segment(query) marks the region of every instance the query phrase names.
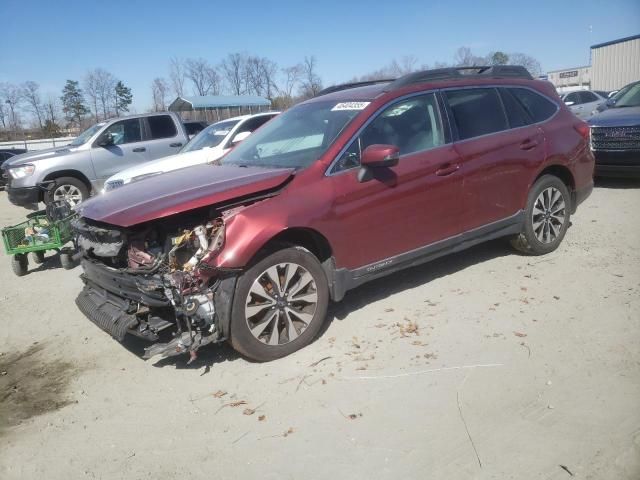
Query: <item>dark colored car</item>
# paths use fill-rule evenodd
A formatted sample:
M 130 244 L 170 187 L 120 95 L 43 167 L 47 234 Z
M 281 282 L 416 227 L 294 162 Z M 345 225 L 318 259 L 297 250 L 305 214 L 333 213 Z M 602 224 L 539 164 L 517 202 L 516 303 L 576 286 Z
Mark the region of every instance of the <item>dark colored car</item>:
M 625 94 L 635 83 L 630 84 L 626 85 L 612 95 L 610 95 L 604 103 L 600 104 L 592 114 L 595 115 L 613 106 L 621 96 Z
M 191 138 L 193 137 L 208 126 L 208 123 L 203 121 L 183 121 L 184 126 L 188 136 Z
M 148 178 L 143 185 L 131 184 L 81 204 L 74 226 L 82 253 L 84 289 L 77 298 L 77 306 L 95 323 L 120 341 L 130 333 L 154 342 L 145 357 L 197 351 L 204 344 L 229 340 L 234 348 L 251 359 L 265 361 L 285 356 L 313 341 L 324 323 L 329 301 L 340 301 L 347 291 L 373 279 L 494 238 L 509 237 L 517 250 L 538 256 L 555 250 L 566 234 L 571 215 L 592 190 L 594 161 L 588 142 L 589 126 L 575 117 L 562 102 L 549 82 L 534 80 L 522 67 L 502 66 L 472 70 L 444 69 L 413 73 L 393 81 L 333 87 L 273 119 L 213 165 L 196 166 Z
M 631 176 L 636 177 L 640 176 L 640 81 L 626 87 L 622 95 L 616 97 L 615 102 L 608 109 L 589 119 L 589 123 L 591 127 L 591 147 L 594 153 L 596 161 L 596 175 L 601 176 Z
M 28 151 L 25 149 L 20 149 L 12 148 L 8 149 L 4 148 L 0 148 L 0 167 L 4 164 L 4 162 L 17 155 L 22 154 Z M 8 179 L 6 173 L 0 168 L 0 188 L 4 188 L 6 186 Z

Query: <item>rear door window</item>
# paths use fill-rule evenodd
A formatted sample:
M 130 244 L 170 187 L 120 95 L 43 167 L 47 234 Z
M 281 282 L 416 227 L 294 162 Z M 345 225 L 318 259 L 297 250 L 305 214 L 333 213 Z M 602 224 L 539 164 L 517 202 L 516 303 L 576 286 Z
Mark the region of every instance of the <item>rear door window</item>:
M 589 103 L 594 102 L 598 100 L 597 96 L 591 92 L 587 91 L 582 91 L 584 92 L 579 92 L 579 95 L 581 99 L 581 103 Z
M 526 88 L 509 88 L 509 90 L 524 108 L 535 123 L 544 121 L 552 117 L 558 111 L 558 106 L 549 99 Z M 573 93 L 565 98 L 565 101 L 569 101 L 569 96 L 573 95 Z
M 173 119 L 167 115 L 159 115 L 147 117 L 147 121 L 149 126 L 151 138 L 152 140 L 175 137 L 178 134 Z
M 445 96 L 451 109 L 458 132 L 459 139 L 462 140 L 498 132 L 508 129 L 507 119 L 496 89 L 492 88 L 469 88 L 471 89 L 451 90 L 445 91 Z
M 509 123 L 510 128 L 516 128 L 528 125 L 532 123 L 532 121 L 522 105 L 515 99 L 509 91 L 509 89 L 501 88 L 500 93 L 505 109 Z

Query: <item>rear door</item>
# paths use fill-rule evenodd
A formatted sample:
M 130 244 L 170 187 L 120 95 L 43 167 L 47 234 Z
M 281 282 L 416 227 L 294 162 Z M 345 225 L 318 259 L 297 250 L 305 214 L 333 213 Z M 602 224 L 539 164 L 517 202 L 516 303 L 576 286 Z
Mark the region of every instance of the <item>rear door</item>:
M 383 109 L 356 137 L 337 159 L 329 173 L 328 181 L 332 182 L 335 193 L 331 216 L 337 225 L 335 231 L 340 232 L 333 238 L 337 251 L 349 251 L 346 264 L 339 266 L 351 269 L 362 267 L 362 275 L 395 264 L 396 260 L 389 258 L 456 235 L 460 232 L 461 196 L 461 179 L 457 171 L 459 157 L 448 140 L 448 132 L 445 132 L 436 94 L 428 93 L 400 100 Z M 386 144 L 398 146 L 401 155 L 397 167 L 376 169 L 374 178 L 363 182 L 358 181 L 361 152 L 371 144 Z M 384 259 L 384 265 L 371 265 Z
M 171 155 L 177 153 L 184 144 L 185 140 L 179 131 L 171 115 L 151 115 L 143 118 L 145 126 L 147 140 L 147 154 L 150 160 L 153 160 Z
M 448 89 L 445 94 L 456 131 L 455 147 L 461 157 L 460 175 L 463 179 L 463 207 L 462 222 L 465 232 L 514 216 L 524 207 L 523 199 L 526 195 L 530 174 L 544 159 L 544 137 L 541 130 L 528 118 L 521 105 L 505 90 L 491 87 L 479 88 Z
M 118 121 L 110 125 L 93 144 L 91 151 L 91 158 L 97 179 L 103 180 L 133 165 L 149 160 L 147 148 L 147 143 L 143 138 L 143 126 L 140 118 L 131 118 Z M 113 144 L 106 146 L 99 146 L 100 139 L 109 134 L 113 138 Z

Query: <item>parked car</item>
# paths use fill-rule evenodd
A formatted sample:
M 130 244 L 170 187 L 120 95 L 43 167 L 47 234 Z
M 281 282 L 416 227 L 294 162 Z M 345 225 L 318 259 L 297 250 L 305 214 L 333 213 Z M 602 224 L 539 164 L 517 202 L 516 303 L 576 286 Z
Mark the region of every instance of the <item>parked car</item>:
M 595 155 L 596 167 L 596 174 L 600 176 L 640 176 L 640 82 L 636 82 L 622 89 L 622 95 L 616 96 L 614 104 L 604 111 L 590 118 L 589 123 L 591 127 L 591 147 Z
M 189 139 L 191 139 L 208 126 L 208 123 L 203 121 L 194 121 L 188 120 L 190 121 L 183 121 L 183 124 L 186 130 Z
M 221 157 L 251 133 L 280 112 L 269 112 L 252 115 L 248 115 L 231 118 L 211 125 L 202 131 L 180 150 L 178 154 L 131 167 L 115 174 L 106 180 L 104 190 L 106 192 L 131 182 L 180 168 L 214 161 Z
M 605 103 L 607 98 L 602 96 L 595 92 L 586 90 L 578 91 L 565 94 L 562 98 L 564 102 L 577 117 L 583 119 L 589 118 L 594 110 L 600 105 Z
M 277 116 L 223 157 L 218 165 L 204 164 L 163 174 L 120 188 L 117 195 L 101 195 L 81 204 L 74 228 L 81 248 L 84 288 L 75 301 L 83 313 L 120 342 L 129 333 L 153 342 L 145 356 L 190 353 L 192 360 L 202 345 L 227 340 L 245 356 L 262 362 L 287 355 L 310 343 L 324 324 L 329 300 L 340 301 L 349 290 L 381 276 L 499 237 L 509 237 L 518 251 L 537 256 L 554 251 L 561 244 L 576 208 L 592 192 L 594 159 L 589 147 L 589 126 L 571 113 L 548 82 L 533 79 L 523 67 L 493 66 L 462 74 L 460 69 L 442 69 L 412 73 L 393 81 L 363 83 L 331 88 Z
M 595 115 L 615 105 L 615 104 L 620 97 L 634 85 L 639 82 L 634 82 L 623 87 L 619 90 L 612 92 L 605 102 L 599 105 L 591 114 Z
M 4 148 L 0 148 L 0 169 L 6 160 L 7 160 L 17 155 L 22 154 L 28 151 L 25 149 L 21 149 L 9 148 L 11 149 Z M 0 175 L 0 187 L 5 188 L 7 181 L 7 176 L 3 171 Z
M 92 193 L 99 192 L 105 180 L 115 173 L 136 164 L 167 156 L 176 152 L 188 141 L 187 133 L 180 119 L 175 113 L 165 112 L 117 118 L 96 124 L 83 132 L 72 142 L 66 146 L 30 152 L 16 156 L 1 167 L 8 174 L 9 180 L 7 188 L 9 199 L 15 205 L 31 207 L 42 201 L 48 203 L 58 200 L 65 200 L 74 205 L 88 198 Z M 45 192 L 41 187 L 44 183 L 53 186 Z

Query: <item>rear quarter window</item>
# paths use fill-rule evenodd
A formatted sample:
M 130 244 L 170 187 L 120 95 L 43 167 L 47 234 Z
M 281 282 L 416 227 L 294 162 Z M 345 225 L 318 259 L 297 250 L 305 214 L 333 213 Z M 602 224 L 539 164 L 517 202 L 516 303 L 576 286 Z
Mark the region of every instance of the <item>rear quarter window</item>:
M 523 88 L 510 88 L 508 89 L 524 108 L 535 123 L 541 122 L 547 120 L 553 116 L 558 109 L 557 105 L 549 99 L 540 94 L 536 93 L 531 90 Z
M 155 140 L 156 139 L 168 138 L 173 137 L 177 135 L 177 131 L 173 120 L 170 116 L 166 115 L 160 115 L 158 116 L 153 116 L 147 117 L 147 119 L 150 129 L 151 138 Z

